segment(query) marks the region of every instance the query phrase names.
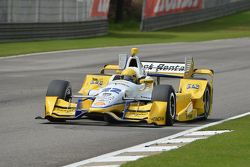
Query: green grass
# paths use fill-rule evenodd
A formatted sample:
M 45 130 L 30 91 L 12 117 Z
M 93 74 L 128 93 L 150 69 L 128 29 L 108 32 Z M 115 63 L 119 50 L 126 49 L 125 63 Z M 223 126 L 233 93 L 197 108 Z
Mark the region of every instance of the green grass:
M 194 24 L 153 32 L 139 32 L 139 23 L 134 21 L 130 21 L 123 23 L 119 24 L 115 24 L 111 23 L 110 27 L 110 31 L 108 35 L 102 37 L 98 37 L 81 39 L 59 40 L 28 42 L 4 43 L 0 43 L 0 56 L 4 56 L 48 51 L 63 50 L 71 49 L 90 48 L 98 47 L 117 46 L 131 45 L 140 44 L 161 43 L 180 42 L 187 42 L 202 41 L 219 39 L 223 39 L 245 37 L 250 37 L 250 11 L 248 11 L 225 17 L 201 23 Z
M 168 166 L 173 167 L 214 167 L 212 166 L 221 167 L 243 167 L 250 166 L 250 133 L 249 129 L 250 125 L 250 116 L 248 116 L 243 118 L 231 121 L 212 127 L 205 129 L 208 130 L 224 130 L 226 129 L 235 130 L 232 132 L 214 136 L 209 138 L 205 140 L 199 140 L 175 150 L 163 153 L 153 156 L 141 159 L 137 161 L 131 162 L 124 165 L 121 167 L 150 167 L 155 166 L 160 167 L 164 167 Z

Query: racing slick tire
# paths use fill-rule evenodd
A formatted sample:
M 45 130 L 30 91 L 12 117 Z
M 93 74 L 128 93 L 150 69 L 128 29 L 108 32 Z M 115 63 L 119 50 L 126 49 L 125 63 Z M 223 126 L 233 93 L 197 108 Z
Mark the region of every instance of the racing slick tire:
M 210 107 L 211 103 L 211 99 L 210 90 L 208 86 L 207 86 L 205 90 L 203 98 L 204 106 L 204 114 L 202 118 L 203 120 L 207 120 L 210 110 L 211 106 Z
M 46 96 L 56 96 L 60 99 L 62 99 L 69 102 L 71 98 L 72 94 L 72 89 L 70 83 L 70 82 L 62 80 L 54 80 L 52 81 L 51 81 L 48 87 L 47 91 Z M 65 120 L 63 119 L 61 119 L 50 117 L 45 118 L 51 122 L 65 122 Z
M 69 101 L 71 99 L 72 93 L 72 89 L 69 81 L 59 80 L 54 80 L 52 81 L 51 81 L 48 87 L 47 91 L 46 96 L 56 96 L 60 99 L 62 99 L 66 101 Z
M 158 85 L 154 87 L 152 94 L 152 101 L 159 101 L 166 102 L 168 103 L 167 107 L 166 116 L 166 126 L 172 126 L 174 123 L 176 115 L 176 97 L 174 89 L 171 85 Z

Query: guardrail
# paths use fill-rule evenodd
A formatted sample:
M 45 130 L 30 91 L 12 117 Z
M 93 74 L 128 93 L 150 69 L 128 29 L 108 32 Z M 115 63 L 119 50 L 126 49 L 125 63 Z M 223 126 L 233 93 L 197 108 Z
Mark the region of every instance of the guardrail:
M 184 25 L 192 23 L 195 23 L 212 19 L 232 14 L 237 12 L 246 10 L 250 9 L 250 0 L 245 0 L 247 1 L 242 1 L 231 3 L 230 3 L 215 7 L 207 8 L 201 10 L 184 12 L 155 17 L 145 18 L 142 20 L 141 27 L 141 31 L 151 31 L 163 29 L 173 27 Z
M 25 41 L 38 40 L 53 39 L 78 38 L 104 35 L 108 33 L 108 21 L 106 20 L 98 20 L 94 21 L 77 22 L 57 23 L 14 23 L 0 24 L 0 40 L 1 42 L 12 41 Z

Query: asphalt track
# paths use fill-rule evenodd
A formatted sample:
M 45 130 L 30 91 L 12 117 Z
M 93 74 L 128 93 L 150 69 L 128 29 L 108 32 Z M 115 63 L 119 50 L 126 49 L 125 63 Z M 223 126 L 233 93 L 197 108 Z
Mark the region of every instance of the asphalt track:
M 140 50 L 139 56 L 144 60 L 171 61 L 179 61 L 183 60 L 185 56 L 193 56 L 198 67 L 208 67 L 215 70 L 214 110 L 208 121 L 195 121 L 188 123 L 177 123 L 172 127 L 156 128 L 152 126 L 116 125 L 107 125 L 107 123 L 82 120 L 68 122 L 63 124 L 53 124 L 49 123 L 45 120 L 38 120 L 34 119 L 36 116 L 43 115 L 44 103 L 44 98 L 48 83 L 54 79 L 62 79 L 71 81 L 75 93 L 80 89 L 84 75 L 90 72 L 95 74 L 105 63 L 117 63 L 117 53 L 127 53 L 131 47 L 122 47 L 98 49 L 91 49 L 58 53 L 37 54 L 34 56 L 0 59 L 0 165 L 5 167 L 12 166 L 60 166 L 65 165 L 96 156 L 159 138 L 168 136 L 187 129 L 247 112 L 249 111 L 250 105 L 250 91 L 249 87 L 250 79 L 250 39 L 246 38 L 242 39 L 225 40 L 195 43 L 163 44 L 139 46 Z

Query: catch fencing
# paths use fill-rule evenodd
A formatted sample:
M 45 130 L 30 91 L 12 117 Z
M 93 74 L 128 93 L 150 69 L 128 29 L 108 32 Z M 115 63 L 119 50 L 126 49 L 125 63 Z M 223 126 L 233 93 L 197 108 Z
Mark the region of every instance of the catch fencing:
M 179 26 L 187 24 L 199 22 L 216 18 L 232 14 L 237 12 L 246 10 L 250 9 L 250 0 L 144 0 L 142 21 L 141 24 L 141 31 L 152 31 L 167 28 Z
M 86 37 L 103 35 L 108 33 L 108 25 L 107 18 L 109 7 L 110 0 L 0 0 L 0 41 L 10 41 L 42 39 L 61 38 L 67 38 Z

